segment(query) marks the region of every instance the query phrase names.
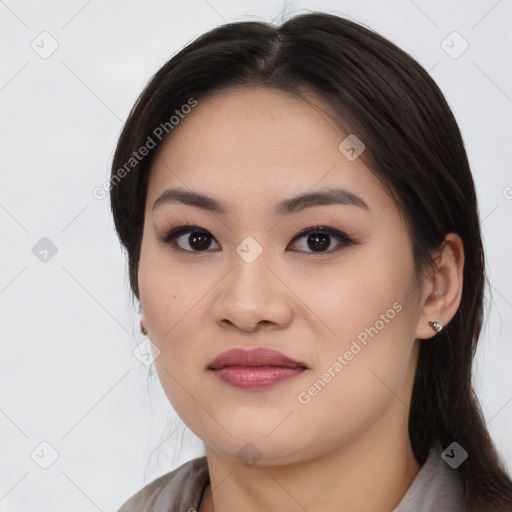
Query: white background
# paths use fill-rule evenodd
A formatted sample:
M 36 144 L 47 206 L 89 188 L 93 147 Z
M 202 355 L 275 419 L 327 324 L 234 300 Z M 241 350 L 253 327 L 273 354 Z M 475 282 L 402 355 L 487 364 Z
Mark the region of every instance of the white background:
M 511 219 L 512 215 L 511 133 L 512 97 L 512 4 L 511 0 L 431 1 L 422 0 L 273 2 L 269 1 L 191 0 L 187 2 L 115 0 L 30 1 L 0 0 L 1 66 L 0 70 L 1 168 L 0 207 L 1 238 L 0 293 L 1 336 L 0 389 L 0 511 L 116 511 L 122 502 L 154 478 L 203 453 L 201 444 L 174 415 L 150 367 L 142 365 L 131 352 L 141 340 L 135 308 L 130 298 L 124 256 L 117 241 L 107 199 L 95 200 L 91 191 L 109 179 L 109 168 L 117 138 L 129 111 L 146 82 L 179 49 L 205 31 L 222 23 L 250 19 L 279 22 L 295 13 L 313 9 L 343 15 L 364 24 L 392 40 L 421 63 L 441 87 L 461 127 L 477 187 L 492 298 L 487 296 L 485 329 L 477 357 L 475 384 L 491 434 L 511 471 L 512 467 L 512 341 Z M 454 60 L 440 44 L 455 30 L 470 44 L 467 50 Z M 31 250 L 42 237 L 50 238 L 58 252 L 44 263 Z M 44 60 L 30 45 L 51 50 L 52 37 L 59 43 L 56 51 Z M 47 470 L 37 465 L 51 462 L 51 448 L 38 446 L 46 440 L 60 455 Z M 455 39 L 451 45 L 460 50 L 462 41 Z M 39 36 L 45 30 L 52 36 Z

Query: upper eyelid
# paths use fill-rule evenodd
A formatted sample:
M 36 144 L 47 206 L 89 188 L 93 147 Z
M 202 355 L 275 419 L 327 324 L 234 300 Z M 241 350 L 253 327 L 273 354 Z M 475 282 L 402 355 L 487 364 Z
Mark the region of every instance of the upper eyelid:
M 331 227 L 323 225 L 314 225 L 302 229 L 295 235 L 292 240 L 310 233 L 315 231 L 328 233 L 335 234 L 343 235 L 349 238 L 351 237 L 342 230 Z
M 163 236 L 164 239 L 170 235 L 180 235 L 196 231 L 199 232 L 207 233 L 213 237 L 211 238 L 215 238 L 211 231 L 205 228 L 195 225 L 188 225 L 184 224 L 173 227 L 167 230 Z M 317 224 L 301 229 L 293 236 L 292 240 L 298 237 L 306 235 L 315 230 L 319 232 L 324 232 L 328 233 L 344 235 L 350 238 L 348 234 L 343 231 L 339 229 L 324 225 Z

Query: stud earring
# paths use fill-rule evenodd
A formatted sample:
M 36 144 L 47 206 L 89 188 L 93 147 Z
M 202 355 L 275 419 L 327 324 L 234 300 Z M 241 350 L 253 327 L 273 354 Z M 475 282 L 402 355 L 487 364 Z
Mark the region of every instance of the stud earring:
M 438 334 L 443 328 L 443 326 L 439 323 L 434 321 L 430 321 L 429 324 Z

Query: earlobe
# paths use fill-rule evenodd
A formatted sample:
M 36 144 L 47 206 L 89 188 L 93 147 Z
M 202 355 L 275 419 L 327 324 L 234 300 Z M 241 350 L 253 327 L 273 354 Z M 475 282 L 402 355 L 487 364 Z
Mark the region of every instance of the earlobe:
M 443 327 L 440 323 L 433 321 L 429 321 L 429 325 L 438 333 L 439 332 L 443 329 Z
M 461 301 L 463 284 L 464 252 L 462 239 L 455 233 L 448 233 L 435 258 L 436 270 L 427 278 L 426 295 L 420 305 L 420 315 L 415 338 L 424 339 L 430 339 L 442 330 L 451 320 L 458 310 Z

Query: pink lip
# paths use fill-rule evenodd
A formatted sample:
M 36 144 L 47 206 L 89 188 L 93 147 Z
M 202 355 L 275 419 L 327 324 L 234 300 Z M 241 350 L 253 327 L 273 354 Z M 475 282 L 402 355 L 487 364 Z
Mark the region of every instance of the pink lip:
M 294 377 L 300 374 L 307 368 L 305 364 L 294 360 L 277 351 L 263 348 L 249 349 L 232 349 L 222 353 L 211 362 L 208 369 L 213 371 L 221 380 L 233 386 L 244 389 L 264 389 L 280 382 Z

